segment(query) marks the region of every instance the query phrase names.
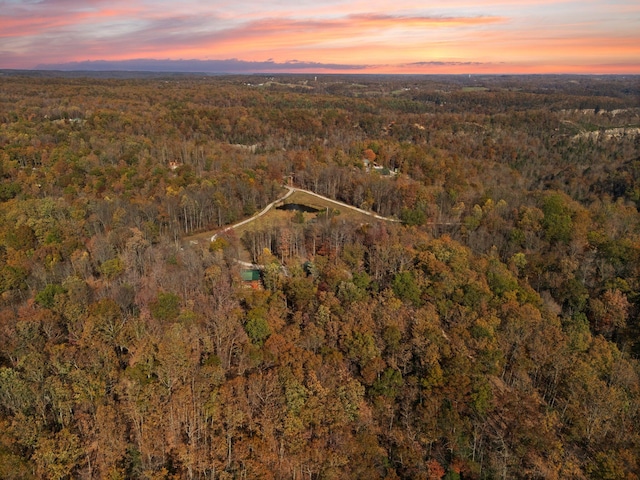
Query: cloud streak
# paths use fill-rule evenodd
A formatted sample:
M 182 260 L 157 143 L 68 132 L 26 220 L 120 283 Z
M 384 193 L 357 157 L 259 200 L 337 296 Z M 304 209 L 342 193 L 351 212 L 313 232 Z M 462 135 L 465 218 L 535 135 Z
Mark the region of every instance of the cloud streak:
M 597 0 L 557 3 L 550 0 L 511 1 L 452 0 L 445 7 L 425 2 L 398 0 L 390 13 L 388 1 L 301 0 L 294 11 L 289 3 L 275 0 L 208 3 L 194 0 L 184 2 L 139 0 L 91 0 L 81 3 L 71 0 L 50 0 L 34 1 L 0 0 L 0 68 L 32 68 L 40 64 L 105 60 L 120 61 L 144 58 L 195 59 L 205 61 L 226 61 L 230 58 L 241 59 L 243 67 L 295 69 L 298 59 L 310 69 L 327 65 L 332 69 L 385 69 L 406 72 L 412 68 L 419 72 L 429 68 L 471 68 L 510 71 L 537 69 L 542 73 L 580 70 L 586 73 L 600 73 L 603 65 L 609 65 L 607 72 L 640 73 L 640 6 L 634 2 L 622 0 L 611 5 Z
M 292 61 L 280 63 L 272 61 L 252 62 L 235 59 L 215 60 L 168 60 L 146 59 L 134 59 L 119 61 L 93 61 L 75 62 L 60 64 L 46 64 L 38 65 L 37 68 L 43 70 L 67 70 L 90 71 L 96 72 L 101 71 L 117 71 L 180 72 L 191 72 L 215 74 L 232 73 L 249 73 L 260 72 L 267 73 L 286 72 L 325 71 L 329 72 L 340 71 L 364 71 L 372 67 L 367 65 L 332 64 L 317 62 L 308 62 Z

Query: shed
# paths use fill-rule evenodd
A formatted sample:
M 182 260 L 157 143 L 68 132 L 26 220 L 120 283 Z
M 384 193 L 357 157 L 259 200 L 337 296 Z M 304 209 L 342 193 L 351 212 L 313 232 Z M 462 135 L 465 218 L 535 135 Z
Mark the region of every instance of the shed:
M 241 271 L 241 278 L 243 282 L 251 287 L 251 288 L 258 289 L 262 287 L 261 280 L 261 273 L 259 269 L 245 269 Z

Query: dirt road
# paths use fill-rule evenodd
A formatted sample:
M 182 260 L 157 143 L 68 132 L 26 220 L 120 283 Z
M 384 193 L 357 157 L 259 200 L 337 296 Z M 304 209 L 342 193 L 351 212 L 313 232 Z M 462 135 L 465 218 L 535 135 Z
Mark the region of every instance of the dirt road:
M 308 190 L 296 188 L 297 187 L 284 186 L 288 190 L 286 194 L 267 205 L 263 210 L 246 219 L 225 228 L 211 237 L 211 241 L 214 241 L 219 235 L 256 220 L 267 213 L 275 205 L 283 201 L 297 191 L 305 193 L 319 198 L 325 201 L 347 208 L 354 210 L 377 219 L 393 222 L 399 222 L 399 220 L 394 218 L 384 217 L 376 214 L 324 196 Z

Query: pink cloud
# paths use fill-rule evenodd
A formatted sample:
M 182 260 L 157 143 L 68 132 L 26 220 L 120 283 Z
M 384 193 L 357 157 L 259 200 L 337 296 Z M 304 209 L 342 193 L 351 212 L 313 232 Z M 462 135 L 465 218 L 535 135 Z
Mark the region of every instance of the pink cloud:
M 236 57 L 244 60 L 261 61 L 270 58 L 283 63 L 295 58 L 308 62 L 375 65 L 378 70 L 393 68 L 400 70 L 465 69 L 478 62 L 474 68 L 504 68 L 508 65 L 528 71 L 538 65 L 540 69 L 606 68 L 627 72 L 640 62 L 640 27 L 638 23 L 640 4 L 610 4 L 599 0 L 557 2 L 553 0 L 456 0 L 435 6 L 416 1 L 397 0 L 390 15 L 388 0 L 318 0 L 308 4 L 303 1 L 294 9 L 286 2 L 272 3 L 268 1 L 218 2 L 145 3 L 141 0 L 45 0 L 35 3 L 13 3 L 3 6 L 0 16 L 0 68 L 23 68 L 47 61 L 57 62 L 92 59 L 176 58 L 222 59 Z

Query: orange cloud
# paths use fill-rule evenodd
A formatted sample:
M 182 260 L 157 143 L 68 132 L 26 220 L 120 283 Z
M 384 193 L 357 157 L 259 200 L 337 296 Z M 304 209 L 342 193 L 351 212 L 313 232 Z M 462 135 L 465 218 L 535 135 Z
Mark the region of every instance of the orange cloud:
M 218 50 L 226 56 L 241 56 L 249 60 L 259 60 L 271 57 L 285 61 L 302 54 L 317 56 L 327 55 L 333 61 L 337 60 L 362 58 L 370 50 L 372 59 L 376 59 L 382 51 L 403 61 L 403 55 L 399 48 L 404 52 L 421 51 L 424 39 L 434 35 L 435 30 L 450 29 L 458 34 L 461 27 L 469 27 L 492 24 L 505 21 L 499 17 L 404 17 L 385 15 L 353 15 L 348 17 L 316 20 L 274 19 L 258 21 L 235 28 L 204 36 L 194 45 L 166 45 L 169 53 L 188 52 L 197 56 Z
M 259 62 L 269 59 L 282 63 L 295 59 L 332 64 L 357 65 L 373 72 L 428 72 L 505 71 L 577 71 L 587 74 L 589 69 L 626 72 L 637 72 L 640 56 L 639 4 L 609 4 L 603 0 L 565 1 L 559 4 L 554 0 L 455 0 L 436 6 L 413 0 L 396 0 L 389 15 L 389 0 L 318 0 L 306 6 L 304 1 L 294 9 L 284 2 L 244 0 L 241 4 L 184 0 L 178 4 L 150 4 L 135 0 L 88 0 L 81 2 L 43 0 L 37 3 L 10 3 L 0 14 L 0 68 L 23 68 L 47 61 L 59 62 L 90 59 L 178 58 L 220 59 L 235 58 Z

